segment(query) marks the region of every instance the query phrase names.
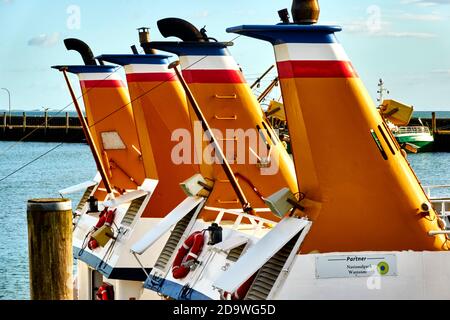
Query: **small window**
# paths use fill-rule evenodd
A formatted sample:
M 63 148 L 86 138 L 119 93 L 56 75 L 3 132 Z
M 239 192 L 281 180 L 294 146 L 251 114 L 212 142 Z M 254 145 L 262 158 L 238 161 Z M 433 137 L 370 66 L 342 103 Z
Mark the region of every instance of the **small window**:
M 387 137 L 381 126 L 379 124 L 378 128 L 382 136 L 389 148 L 392 154 L 395 155 L 395 151 Z
M 267 149 L 270 150 L 270 145 L 267 140 L 267 139 L 262 130 L 260 126 L 258 125 L 257 124 L 256 128 L 259 134 L 263 140 L 266 145 Z
M 273 144 L 275 145 L 279 142 L 278 138 L 274 133 L 272 128 L 268 126 L 265 122 L 262 122 L 263 126 L 268 133 Z
M 382 146 L 380 141 L 377 135 L 373 129 L 370 130 L 372 137 L 373 138 L 380 152 L 385 160 L 388 160 L 388 157 L 383 147 Z
M 391 140 L 395 147 L 396 147 L 397 151 L 400 151 L 399 145 L 397 141 L 390 130 L 385 122 L 383 122 L 383 125 Z
M 127 148 L 126 147 L 117 131 L 112 132 L 102 132 L 101 134 L 103 145 L 104 150 L 124 150 Z

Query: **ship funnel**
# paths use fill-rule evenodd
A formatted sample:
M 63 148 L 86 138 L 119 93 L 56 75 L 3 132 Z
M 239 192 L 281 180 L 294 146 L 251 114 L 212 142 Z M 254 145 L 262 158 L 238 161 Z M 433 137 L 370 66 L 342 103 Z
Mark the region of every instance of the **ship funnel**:
M 97 65 L 97 63 L 92 52 L 92 51 L 88 45 L 84 42 L 78 39 L 73 38 L 69 38 L 64 40 L 64 44 L 65 44 L 67 50 L 73 50 L 78 52 L 81 56 L 86 66 L 87 65 Z
M 178 38 L 184 41 L 193 42 L 207 42 L 208 40 L 196 27 L 187 21 L 177 18 L 167 18 L 158 21 L 157 24 L 160 32 L 165 38 L 173 36 Z
M 320 13 L 320 9 L 319 5 L 318 0 L 293 0 L 292 9 L 292 16 L 295 24 L 303 25 L 307 25 L 316 24 L 318 21 Z
M 153 49 L 149 48 L 144 44 L 146 44 L 150 42 L 150 28 L 144 27 L 142 27 L 137 29 L 139 33 L 139 41 L 141 46 L 146 54 L 155 54 L 155 52 Z
M 139 39 L 141 46 L 143 43 L 147 43 L 150 42 L 150 29 L 146 27 L 142 27 L 137 29 L 139 32 Z

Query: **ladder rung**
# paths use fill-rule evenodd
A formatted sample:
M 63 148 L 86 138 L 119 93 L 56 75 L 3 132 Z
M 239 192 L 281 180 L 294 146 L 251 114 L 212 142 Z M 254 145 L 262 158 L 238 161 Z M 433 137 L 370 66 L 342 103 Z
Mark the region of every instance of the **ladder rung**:
M 216 94 L 215 97 L 218 99 L 236 99 L 237 97 L 237 95 L 236 94 L 232 95 L 220 95 Z
M 221 199 L 217 200 L 220 204 L 238 204 L 239 202 L 239 200 L 219 200 Z
M 237 120 L 237 118 L 238 120 L 237 115 L 235 115 L 231 117 L 220 117 L 216 115 L 215 118 L 217 120 Z

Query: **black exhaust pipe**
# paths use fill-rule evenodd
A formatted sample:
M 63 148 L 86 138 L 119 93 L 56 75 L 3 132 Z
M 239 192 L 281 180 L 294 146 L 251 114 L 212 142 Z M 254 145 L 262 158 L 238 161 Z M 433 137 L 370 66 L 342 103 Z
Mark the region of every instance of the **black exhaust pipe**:
M 85 65 L 97 65 L 94 55 L 92 51 L 88 45 L 84 42 L 78 39 L 73 38 L 69 38 L 64 40 L 64 43 L 67 50 L 73 50 L 79 53 L 84 61 Z
M 208 42 L 209 40 L 206 36 L 199 31 L 196 27 L 187 21 L 182 19 L 176 18 L 168 18 L 157 21 L 157 24 L 160 32 L 165 38 L 173 36 L 187 42 Z

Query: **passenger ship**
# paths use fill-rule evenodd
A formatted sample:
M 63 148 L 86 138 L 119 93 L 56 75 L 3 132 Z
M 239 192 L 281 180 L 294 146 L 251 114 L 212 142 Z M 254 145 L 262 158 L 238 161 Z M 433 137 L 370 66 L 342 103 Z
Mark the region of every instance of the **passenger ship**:
M 92 138 L 92 148 L 102 178 L 62 191 L 68 193 L 83 187 L 89 187 L 78 208 L 74 236 L 74 252 L 78 262 L 78 299 L 148 299 L 157 297 L 185 300 L 354 299 L 437 299 L 450 297 L 450 291 L 446 283 L 450 262 L 446 217 L 449 199 L 430 199 L 411 168 L 402 149 L 377 111 L 355 69 L 336 36 L 341 27 L 317 25 L 319 10 L 317 1 L 293 0 L 291 23 L 287 9 L 280 11 L 281 23 L 274 25 L 243 25 L 226 30 L 273 44 L 292 146 L 293 163 L 265 117 L 228 48 L 231 43 L 217 41 L 184 20 L 169 18 L 157 22 L 162 35 L 179 37 L 179 42 L 151 42 L 145 30 L 141 30 L 141 42 L 146 55 L 102 55 L 95 59 L 86 46 L 79 43 L 74 48 L 84 56 L 85 66 L 58 66 L 58 70 L 77 74 L 80 80 Z M 179 141 L 173 141 L 173 131 L 180 128 L 194 135 L 196 130 L 206 134 L 206 141 L 188 143 L 197 161 L 175 164 L 171 156 Z M 252 156 L 258 161 L 239 163 L 235 151 L 243 137 L 225 135 L 229 129 L 256 130 L 264 148 L 254 150 L 245 144 L 246 157 Z M 105 61 L 125 67 L 128 90 L 113 67 Z M 180 66 L 169 64 L 168 56 L 155 50 L 167 52 L 179 56 Z M 215 150 L 204 159 L 208 142 Z M 279 170 L 270 172 L 274 164 Z

